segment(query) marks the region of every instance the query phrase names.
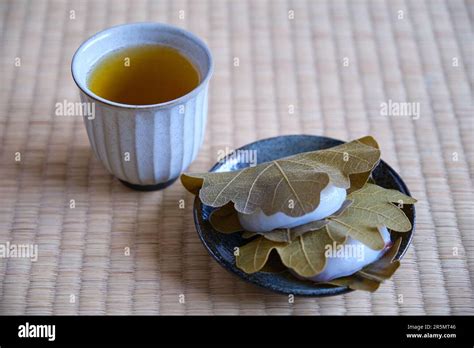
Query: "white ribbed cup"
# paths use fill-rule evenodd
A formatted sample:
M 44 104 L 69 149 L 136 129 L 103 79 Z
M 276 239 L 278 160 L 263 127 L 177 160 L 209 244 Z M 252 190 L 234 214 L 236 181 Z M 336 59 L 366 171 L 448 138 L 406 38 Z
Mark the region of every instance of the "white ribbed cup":
M 91 117 L 83 117 L 93 151 L 109 172 L 126 183 L 142 186 L 146 189 L 156 185 L 160 186 L 173 181 L 185 170 L 196 157 L 203 140 L 207 116 L 207 97 L 209 81 L 213 70 L 212 56 L 209 49 L 203 41 L 191 33 L 180 28 L 160 23 L 133 23 L 110 28 L 96 34 L 84 42 L 77 50 L 72 61 L 72 75 L 80 90 L 82 102 L 95 103 L 95 114 Z M 131 46 L 157 44 L 170 46 L 178 50 L 191 60 L 200 73 L 200 84 L 192 91 L 180 98 L 163 103 L 150 105 L 129 105 L 109 101 L 93 93 L 87 86 L 87 78 L 95 64 L 105 55 L 115 50 Z

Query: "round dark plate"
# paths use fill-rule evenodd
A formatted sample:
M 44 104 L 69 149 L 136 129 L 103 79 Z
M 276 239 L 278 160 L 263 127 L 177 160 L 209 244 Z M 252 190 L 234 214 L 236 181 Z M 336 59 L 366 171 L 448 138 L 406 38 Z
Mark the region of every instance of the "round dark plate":
M 247 274 L 236 267 L 234 254 L 234 248 L 246 244 L 249 240 L 243 239 L 239 233 L 223 234 L 213 229 L 208 219 L 214 208 L 204 205 L 197 196 L 194 203 L 194 218 L 197 231 L 201 240 L 208 251 L 223 267 L 246 281 L 279 293 L 306 296 L 330 296 L 342 294 L 353 291 L 347 287 L 324 285 L 295 278 L 287 271 L 277 273 L 259 272 L 252 274 Z M 300 153 L 328 148 L 344 143 L 342 141 L 326 137 L 306 135 L 289 135 L 265 139 L 243 146 L 237 150 L 256 150 L 258 164 Z M 385 162 L 381 161 L 373 171 L 372 176 L 377 185 L 390 189 L 395 189 L 409 196 L 410 194 L 406 186 L 398 174 Z M 402 242 L 396 259 L 401 259 L 407 250 L 412 238 L 415 224 L 415 209 L 413 205 L 404 205 L 404 211 L 414 227 L 409 232 L 401 233 L 390 231 L 392 241 L 402 237 Z M 247 167 L 250 163 L 243 163 L 230 159 L 231 153 L 226 159 L 217 163 L 211 168 L 210 172 L 223 172 L 237 170 Z

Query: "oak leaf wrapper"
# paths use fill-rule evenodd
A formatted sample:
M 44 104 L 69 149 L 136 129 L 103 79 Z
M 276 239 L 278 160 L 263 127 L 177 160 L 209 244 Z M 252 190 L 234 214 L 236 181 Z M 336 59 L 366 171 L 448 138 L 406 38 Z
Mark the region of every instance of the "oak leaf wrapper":
M 344 242 L 348 237 L 358 240 L 372 249 L 377 250 L 383 249 L 385 245 L 378 228 L 385 226 L 391 230 L 401 232 L 406 232 L 410 231 L 412 227 L 410 221 L 401 209 L 404 204 L 414 204 L 417 200 L 396 190 L 383 188 L 377 185 L 367 183 L 363 188 L 348 195 L 347 199 L 353 203 L 338 216 L 332 216 L 328 218 L 329 222 L 325 227 L 333 240 L 340 243 Z
M 303 153 L 235 171 L 191 174 L 181 174 L 181 181 L 185 188 L 192 193 L 198 195 L 203 204 L 213 207 L 222 207 L 232 202 L 236 211 L 245 214 L 252 214 L 259 208 L 267 215 L 272 215 L 278 212 L 282 212 L 289 216 L 298 217 L 313 211 L 318 207 L 320 200 L 320 193 L 328 184 L 354 191 L 362 187 L 366 182 L 371 172 L 380 160 L 380 151 L 377 143 L 374 138 L 368 136 L 337 146 L 322 150 Z M 293 206 L 287 203 L 293 201 Z
M 316 228 L 322 221 L 315 221 L 290 229 L 272 231 L 268 233 L 262 233 L 259 237 L 240 247 L 236 260 L 237 267 L 248 273 L 253 273 L 261 270 L 272 250 L 276 250 L 284 265 L 303 277 L 312 277 L 323 271 L 326 264 L 326 246 L 331 245 L 335 242 L 340 245 L 344 244 L 348 236 L 361 242 L 371 248 L 377 250 L 383 249 L 385 245 L 378 228 L 384 226 L 394 231 L 407 232 L 412 228 L 411 224 L 401 208 L 393 203 L 414 204 L 416 200 L 395 190 L 386 189 L 373 184 L 366 184 L 363 188 L 348 195 L 349 204 L 345 204 L 345 208 L 324 220 L 326 222 L 322 227 Z M 365 287 L 370 282 L 364 280 Z M 359 278 L 365 273 L 360 271 Z M 350 280 L 355 284 L 357 280 Z M 332 236 L 336 234 L 336 239 Z M 374 270 L 373 266 L 369 270 Z

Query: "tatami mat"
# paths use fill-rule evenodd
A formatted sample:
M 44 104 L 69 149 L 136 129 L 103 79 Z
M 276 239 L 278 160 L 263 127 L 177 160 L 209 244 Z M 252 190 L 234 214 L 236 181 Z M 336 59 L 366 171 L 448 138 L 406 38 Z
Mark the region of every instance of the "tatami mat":
M 473 194 L 474 150 L 473 68 L 473 0 L 299 1 L 230 1 L 212 0 L 162 1 L 1 0 L 0 5 L 1 46 L 0 135 L 0 243 L 38 244 L 39 260 L 0 258 L 0 314 L 417 314 L 474 314 L 474 203 Z M 215 58 L 215 74 L 211 82 L 209 116 L 205 141 L 190 171 L 207 171 L 216 161 L 219 150 L 232 149 L 258 139 L 284 134 L 317 134 L 348 140 L 371 133 L 381 143 L 383 158 L 401 174 L 418 202 L 415 238 L 397 274 L 374 294 L 356 292 L 333 298 L 298 298 L 290 304 L 287 297 L 262 290 L 244 282 L 224 270 L 208 255 L 195 232 L 192 215 L 193 198 L 178 182 L 162 192 L 142 193 L 131 191 L 114 179 L 92 154 L 81 117 L 55 116 L 55 103 L 80 100 L 70 74 L 70 60 L 77 46 L 92 34 L 111 25 L 137 21 L 161 21 L 187 28 L 208 41 Z M 420 117 L 381 115 L 381 103 L 390 101 L 420 103 Z M 181 199 L 185 200 L 185 209 L 178 207 Z

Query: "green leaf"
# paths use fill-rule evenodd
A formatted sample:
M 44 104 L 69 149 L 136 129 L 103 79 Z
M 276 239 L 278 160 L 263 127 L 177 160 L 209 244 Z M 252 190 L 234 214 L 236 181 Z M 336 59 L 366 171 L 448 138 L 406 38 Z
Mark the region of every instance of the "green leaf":
M 333 240 L 340 241 L 345 237 L 349 236 L 361 242 L 374 250 L 381 250 L 384 246 L 384 241 L 378 229 L 380 227 L 385 226 L 389 229 L 400 232 L 406 232 L 412 229 L 411 223 L 399 206 L 393 204 L 392 202 L 397 202 L 405 204 L 414 204 L 416 200 L 399 192 L 400 191 L 385 189 L 376 185 L 367 183 L 363 188 L 348 195 L 348 199 L 354 201 L 343 213 L 338 216 L 332 216 L 328 218 L 329 222 L 326 226 L 329 234 Z
M 238 215 L 234 208 L 233 203 L 229 203 L 221 207 L 220 207 L 212 211 L 209 217 L 210 222 L 215 229 L 220 232 L 228 234 L 231 233 L 242 231 L 243 229 L 239 222 Z
M 325 232 L 321 230 L 308 233 L 298 237 L 292 243 L 286 243 L 278 242 L 267 239 L 262 236 L 239 248 L 239 252 L 236 258 L 236 266 L 247 273 L 254 273 L 260 271 L 265 265 L 272 250 L 276 250 L 285 266 L 292 269 L 301 276 L 313 276 L 321 272 L 324 268 L 326 263 L 325 252 L 326 245 L 334 243 Z
M 306 277 L 310 277 L 320 273 L 324 269 L 326 262 L 325 249 L 327 245 L 331 245 L 333 241 L 324 230 L 320 230 L 304 234 L 298 237 L 292 242 L 284 246 L 277 247 L 277 251 L 280 256 L 283 263 L 301 276 Z
M 259 208 L 267 215 L 272 215 L 277 212 L 282 212 L 289 216 L 298 217 L 315 210 L 319 204 L 321 191 L 330 183 L 338 187 L 354 190 L 361 188 L 367 180 L 372 170 L 380 159 L 380 153 L 377 142 L 369 136 L 357 140 L 324 150 L 303 153 L 236 171 L 215 173 L 181 174 L 181 182 L 187 190 L 195 194 L 199 194 L 202 203 L 214 207 L 222 207 L 232 201 L 236 210 L 241 213 L 250 214 L 255 212 Z M 287 204 L 292 200 L 294 205 Z
M 240 247 L 238 253 L 236 257 L 236 264 L 238 268 L 249 274 L 254 273 L 259 271 L 263 268 L 267 261 L 271 251 L 279 246 L 284 245 L 284 243 L 277 243 L 266 239 L 262 237 L 260 237 Z

